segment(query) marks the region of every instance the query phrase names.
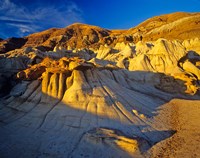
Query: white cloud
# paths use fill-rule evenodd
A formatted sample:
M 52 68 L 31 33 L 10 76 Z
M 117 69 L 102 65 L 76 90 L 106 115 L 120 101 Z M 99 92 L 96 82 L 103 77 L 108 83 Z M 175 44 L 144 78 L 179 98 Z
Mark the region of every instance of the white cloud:
M 20 36 L 25 36 L 23 35 L 31 33 L 36 32 L 36 31 L 42 29 L 38 26 L 33 24 L 31 24 L 31 26 L 27 24 L 13 23 L 8 23 L 7 25 L 12 27 L 17 28 L 17 32 L 16 33 Z
M 0 0 L 0 11 L 3 12 L 4 12 L 4 17 L 10 17 L 20 19 L 28 19 L 27 15 L 26 17 L 26 12 L 27 12 L 25 7 L 21 6 L 19 6 L 13 3 L 9 0 Z
M 29 8 L 29 9 L 24 6 L 17 4 L 14 3 L 10 0 L 0 0 L 0 20 L 4 25 L 8 25 L 17 28 L 20 33 L 17 34 L 21 36 L 22 36 L 28 33 L 34 33 L 32 32 L 40 31 L 46 29 L 50 27 L 64 27 L 75 22 L 82 22 L 84 21 L 82 17 L 82 12 L 77 5 L 73 2 L 62 3 L 58 6 L 50 5 L 44 7 L 42 5 L 35 8 Z

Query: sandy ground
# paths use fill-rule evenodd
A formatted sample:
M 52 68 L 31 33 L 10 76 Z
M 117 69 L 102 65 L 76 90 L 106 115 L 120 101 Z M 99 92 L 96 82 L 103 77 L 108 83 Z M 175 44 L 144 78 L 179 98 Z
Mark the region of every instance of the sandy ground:
M 174 99 L 162 107 L 158 115 L 159 116 L 156 116 L 154 120 L 158 127 L 158 122 L 162 124 L 168 125 L 168 127 L 172 130 L 176 131 L 176 133 L 171 137 L 158 143 L 154 146 L 148 151 L 150 153 L 150 157 L 155 158 L 153 157 L 176 158 L 181 158 L 185 157 L 190 158 L 195 158 L 200 157 L 200 152 L 199 154 L 200 146 L 200 101 L 183 100 L 179 99 Z

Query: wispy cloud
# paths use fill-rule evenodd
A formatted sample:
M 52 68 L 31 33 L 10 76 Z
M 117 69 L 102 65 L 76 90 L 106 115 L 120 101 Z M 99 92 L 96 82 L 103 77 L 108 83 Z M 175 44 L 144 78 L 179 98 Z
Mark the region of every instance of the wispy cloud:
M 41 3 L 34 8 L 27 6 L 16 4 L 10 0 L 0 0 L 0 23 L 1 25 L 0 32 L 5 31 L 6 26 L 7 28 L 11 30 L 15 30 L 14 34 L 18 36 L 22 36 L 35 32 L 47 29 L 47 28 L 56 27 L 64 27 L 75 22 L 84 22 L 81 9 L 72 1 L 66 1 L 68 2 L 61 1 L 61 3 L 57 3 L 57 5 L 46 5 Z

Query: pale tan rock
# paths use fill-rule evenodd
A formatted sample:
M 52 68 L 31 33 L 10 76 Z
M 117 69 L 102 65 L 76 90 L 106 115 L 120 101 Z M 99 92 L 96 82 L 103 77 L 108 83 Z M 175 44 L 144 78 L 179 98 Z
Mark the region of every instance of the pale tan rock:
M 109 56 L 110 51 L 111 53 L 111 48 L 110 48 L 107 46 L 105 46 L 101 45 L 99 49 L 98 50 L 97 52 L 96 50 L 97 55 L 96 58 L 101 59 L 105 58 L 108 54 Z
M 42 92 L 46 94 L 47 92 L 48 94 L 48 87 L 50 80 L 52 74 L 51 73 L 47 71 L 48 72 L 43 73 L 42 76 L 43 80 L 42 81 Z
M 190 50 L 194 51 L 200 55 L 200 39 L 199 38 L 196 38 L 192 39 L 188 39 L 183 41 L 183 45 L 187 50 L 188 51 L 192 51 Z
M 197 78 L 199 81 L 200 79 L 200 71 L 194 64 L 187 60 L 187 62 L 186 60 L 183 64 L 183 68 L 186 72 L 194 74 Z

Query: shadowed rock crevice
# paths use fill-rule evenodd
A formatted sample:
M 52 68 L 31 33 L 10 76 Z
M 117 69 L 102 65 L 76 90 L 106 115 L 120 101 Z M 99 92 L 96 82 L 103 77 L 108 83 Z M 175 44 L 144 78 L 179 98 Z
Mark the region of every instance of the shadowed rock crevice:
M 4 40 L 0 40 L 1 44 L 0 45 L 0 54 L 5 53 L 12 50 L 20 48 L 26 43 L 27 39 L 25 38 L 15 38 L 14 37 Z

